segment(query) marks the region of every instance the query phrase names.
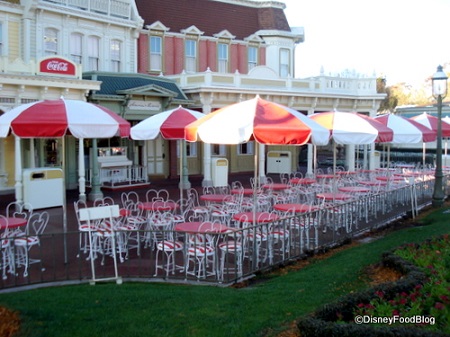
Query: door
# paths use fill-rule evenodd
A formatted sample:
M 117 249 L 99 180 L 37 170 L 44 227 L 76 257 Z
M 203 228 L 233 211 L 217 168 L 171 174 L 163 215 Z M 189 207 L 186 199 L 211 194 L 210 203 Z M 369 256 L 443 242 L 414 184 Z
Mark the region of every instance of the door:
M 159 136 L 154 140 L 147 141 L 147 169 L 149 175 L 165 175 L 165 160 L 166 156 L 165 151 L 165 141 Z

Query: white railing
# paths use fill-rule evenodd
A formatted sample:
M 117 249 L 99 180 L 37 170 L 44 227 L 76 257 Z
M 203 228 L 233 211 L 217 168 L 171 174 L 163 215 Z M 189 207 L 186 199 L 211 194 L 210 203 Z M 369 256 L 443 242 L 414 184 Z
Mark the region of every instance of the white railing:
M 107 168 L 99 168 L 99 180 L 102 185 L 107 186 L 112 186 L 133 185 L 145 183 L 148 181 L 147 168 L 143 166 L 137 165 L 128 166 Z M 93 184 L 92 183 L 92 169 L 86 171 L 86 180 L 89 185 Z
M 44 2 L 50 3 L 77 9 L 85 11 L 103 14 L 111 16 L 118 17 L 126 19 L 131 19 L 131 6 L 130 1 L 110 0 L 41 0 Z
M 281 91 L 285 90 L 291 93 L 309 93 L 313 92 L 328 93 L 364 94 L 377 95 L 376 82 L 376 77 L 349 77 L 321 75 L 316 77 L 311 77 L 303 79 L 291 78 L 259 78 L 244 74 L 237 73 L 219 73 L 208 70 L 202 73 L 193 73 L 195 74 L 184 73 L 177 75 L 168 75 L 167 77 L 175 80 L 183 88 L 187 88 L 200 85 L 209 86 L 246 87 L 244 88 L 258 87 L 258 89 L 277 90 Z

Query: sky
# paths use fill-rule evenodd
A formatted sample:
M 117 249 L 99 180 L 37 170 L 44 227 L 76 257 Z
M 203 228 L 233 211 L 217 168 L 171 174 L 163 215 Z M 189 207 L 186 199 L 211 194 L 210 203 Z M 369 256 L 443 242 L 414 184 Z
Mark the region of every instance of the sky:
M 450 62 L 450 26 L 449 22 L 450 10 L 450 0 L 284 0 L 279 0 L 286 4 L 285 14 L 291 27 L 304 27 L 305 41 L 296 46 L 296 77 L 318 76 L 322 66 L 325 74 L 339 74 L 349 71 L 368 76 L 385 76 L 388 85 L 405 82 L 413 86 L 420 85 L 435 72 L 438 65 Z

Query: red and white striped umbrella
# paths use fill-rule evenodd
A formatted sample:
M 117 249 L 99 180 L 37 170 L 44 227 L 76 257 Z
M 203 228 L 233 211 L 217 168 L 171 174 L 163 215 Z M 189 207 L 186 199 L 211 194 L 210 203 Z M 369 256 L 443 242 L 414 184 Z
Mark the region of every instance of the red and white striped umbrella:
M 150 140 L 154 139 L 160 135 L 165 139 L 172 140 L 184 139 L 185 129 L 186 126 L 200 118 L 206 116 L 202 113 L 179 106 L 178 108 L 162 112 L 147 118 L 131 128 L 131 138 L 137 140 Z
M 371 144 L 375 142 L 388 142 L 392 140 L 393 136 L 393 131 L 389 128 L 370 117 L 357 113 L 334 111 L 317 113 L 308 116 L 324 127 L 330 130 L 332 139 L 338 144 L 352 145 L 358 145 Z
M 425 142 L 431 142 L 436 140 L 436 132 L 428 128 L 422 124 L 415 121 L 411 119 L 396 115 L 392 114 L 384 114 L 386 115 L 381 115 L 375 118 L 378 121 L 382 123 L 390 128 L 394 131 L 394 135 L 393 139 L 390 143 L 399 144 L 411 144 Z
M 238 144 L 254 140 L 262 144 L 271 145 L 302 145 L 308 143 L 319 145 L 326 145 L 329 141 L 330 134 L 328 130 L 311 120 L 301 113 L 288 107 L 262 99 L 257 95 L 255 98 L 234 104 L 217 110 L 190 124 L 186 128 L 186 140 L 191 141 L 201 140 L 206 143 L 221 144 Z
M 438 122 L 438 118 L 429 114 L 425 112 L 421 114 L 410 118 L 410 119 L 421 124 L 437 133 Z M 442 136 L 445 137 L 450 137 L 450 125 L 446 123 L 445 124 L 445 120 L 444 123 L 441 123 Z
M 58 99 L 59 100 L 44 100 L 22 105 L 11 110 L 0 116 L 0 137 L 7 137 L 10 132 L 21 138 L 57 138 L 70 134 L 77 138 L 110 138 L 114 136 L 128 137 L 130 133 L 130 123 L 116 114 L 116 113 L 104 107 L 83 101 Z

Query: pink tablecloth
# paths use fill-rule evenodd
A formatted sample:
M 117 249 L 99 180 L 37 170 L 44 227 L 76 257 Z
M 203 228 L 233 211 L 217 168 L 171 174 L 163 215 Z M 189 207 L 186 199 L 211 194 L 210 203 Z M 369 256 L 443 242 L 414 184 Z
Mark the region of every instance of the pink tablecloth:
M 206 222 L 186 222 L 175 225 L 174 229 L 175 231 L 191 233 L 206 233 L 210 232 L 217 233 L 223 233 L 231 231 L 232 229 L 225 225 L 216 223 Z
M 5 218 L 0 218 L 0 229 L 5 229 L 8 225 L 8 228 L 14 228 L 26 226 L 27 222 L 27 219 L 22 218 L 18 218 L 11 217 L 7 218 L 6 219 L 7 223 L 5 222 Z
M 319 209 L 319 206 L 306 204 L 289 203 L 287 204 L 276 204 L 273 206 L 275 210 L 285 212 L 289 211 L 293 211 L 296 213 L 305 213 L 310 211 L 314 211 Z
M 257 213 L 249 212 L 241 212 L 243 213 L 238 213 L 233 215 L 233 219 L 238 221 L 253 222 L 263 223 L 268 222 L 275 221 L 279 219 L 279 218 L 280 217 L 275 214 L 267 212 L 255 212 Z M 254 217 L 255 214 L 255 219 Z

